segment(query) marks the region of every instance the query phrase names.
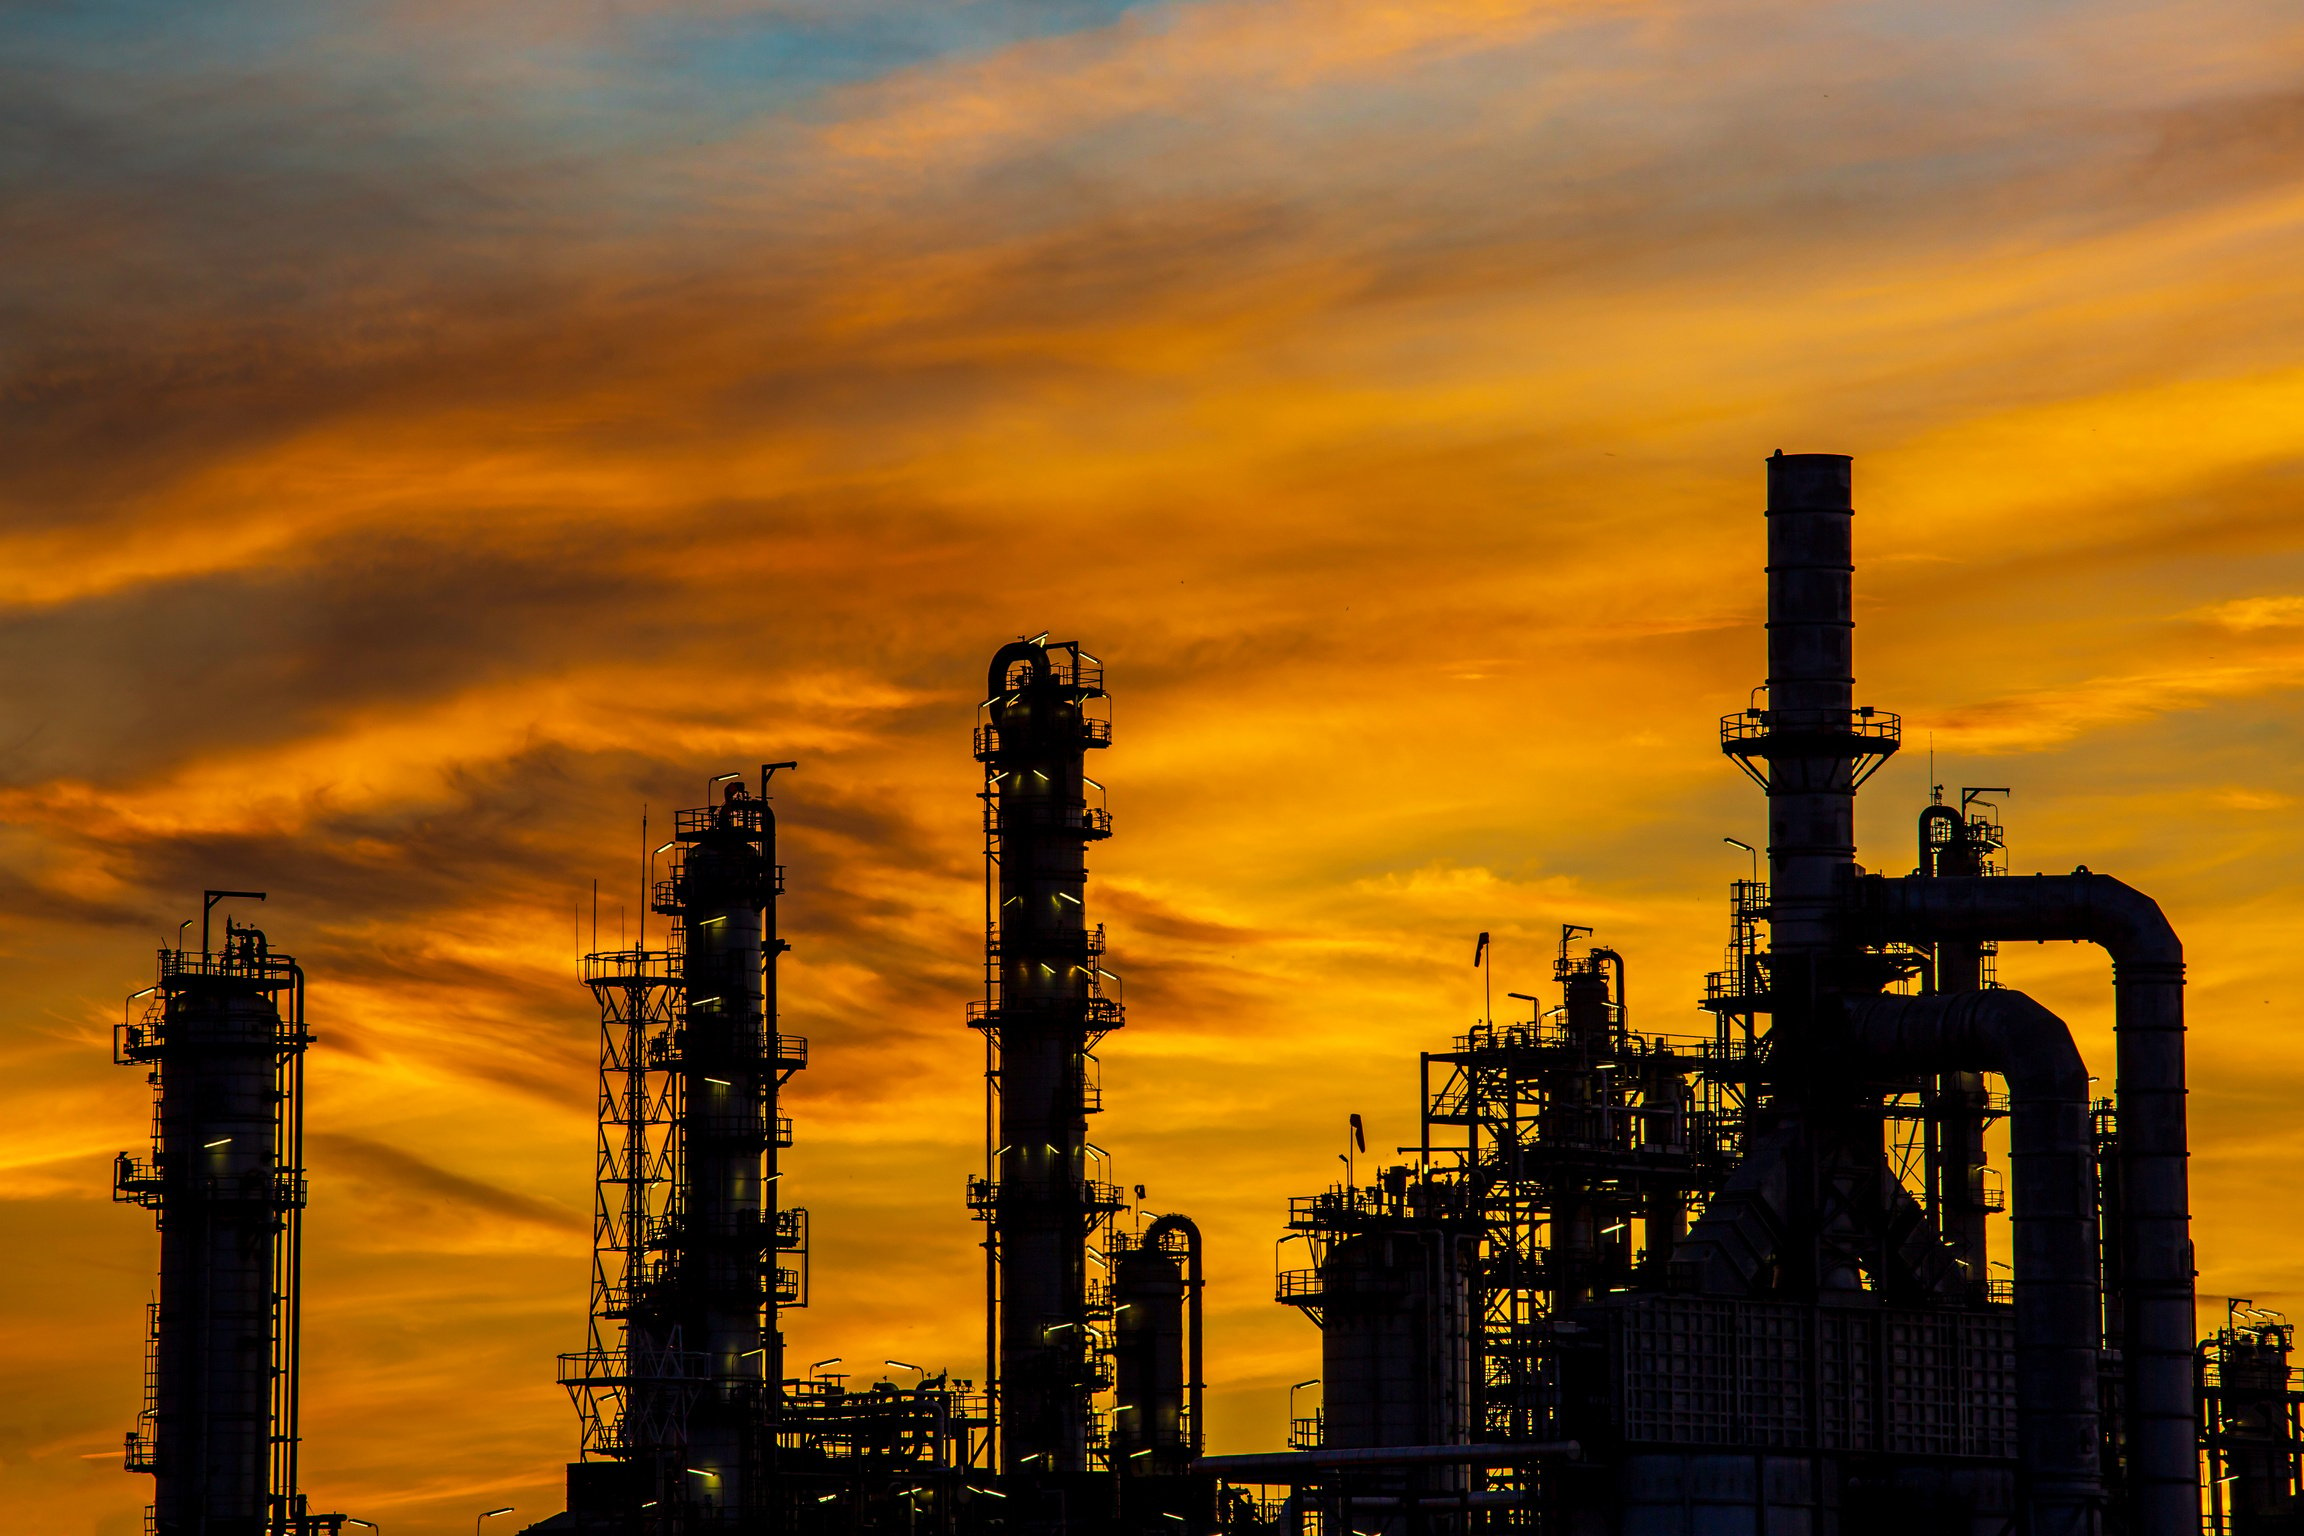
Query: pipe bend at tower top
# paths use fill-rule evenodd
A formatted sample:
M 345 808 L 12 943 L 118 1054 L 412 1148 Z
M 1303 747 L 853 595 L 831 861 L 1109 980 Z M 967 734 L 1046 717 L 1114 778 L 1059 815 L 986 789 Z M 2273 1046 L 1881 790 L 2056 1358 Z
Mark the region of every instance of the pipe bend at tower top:
M 995 654 L 988 667 L 986 694 L 987 703 L 1011 691 L 1009 679 L 1014 665 L 1021 661 L 1029 665 L 1034 683 L 1046 682 L 1054 675 L 1048 654 L 1051 649 L 1069 653 L 1075 661 L 1073 681 L 1077 681 L 1078 662 L 1085 659 L 1094 665 L 1093 659 L 1084 657 L 1075 642 L 1051 642 L 1043 637 L 1035 640 L 1017 640 L 1002 646 Z
M 2081 868 L 2068 875 L 1945 877 L 1922 880 L 1866 876 L 1860 883 L 1859 906 L 1868 927 L 1884 939 L 1936 939 L 1947 938 L 2091 942 L 2106 950 L 2123 975 L 2151 967 L 2172 968 L 2176 979 L 2182 979 L 2183 943 L 2155 900 L 2118 879 Z
M 1205 1435 L 1205 1397 L 1204 1318 L 1205 1276 L 1203 1238 L 1197 1223 L 1182 1213 L 1163 1214 L 1148 1225 L 1138 1241 L 1148 1247 L 1161 1244 L 1169 1233 L 1181 1236 L 1186 1243 L 1187 1354 L 1186 1371 L 1188 1448 L 1195 1457 L 1203 1452 Z

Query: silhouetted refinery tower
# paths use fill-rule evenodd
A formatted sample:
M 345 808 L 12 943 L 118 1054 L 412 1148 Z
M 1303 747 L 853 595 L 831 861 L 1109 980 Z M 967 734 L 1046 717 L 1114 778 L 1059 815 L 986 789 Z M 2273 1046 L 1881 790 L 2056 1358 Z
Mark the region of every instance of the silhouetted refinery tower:
M 772 1485 L 783 1371 L 779 1307 L 805 1304 L 801 1269 L 781 1261 L 805 1253 L 805 1212 L 779 1207 L 777 1151 L 790 1143 L 790 1121 L 777 1112 L 781 1085 L 806 1062 L 805 1040 L 776 1031 L 776 898 L 783 891 L 767 783 L 788 762 L 763 768 L 757 794 L 731 774 L 712 782 L 718 803 L 677 813 L 676 836 L 654 852 L 673 855 L 670 877 L 652 880 L 652 909 L 677 920 L 674 947 L 588 955 L 585 975 L 602 1008 L 600 1126 L 590 1347 L 562 1358 L 562 1374 L 583 1419 L 582 1461 L 569 1467 L 569 1527 L 622 1532 L 767 1529 L 777 1495 Z
M 1104 1332 L 1110 1321 L 1109 1289 L 1090 1276 L 1091 1239 L 1122 1206 L 1119 1189 L 1102 1178 L 1102 1153 L 1087 1140 L 1087 1117 L 1099 1108 L 1095 1046 L 1123 1021 L 1119 1002 L 1102 994 L 1103 929 L 1087 924 L 1085 846 L 1111 833 L 1101 788 L 1084 773 L 1085 751 L 1111 743 L 1100 663 L 1073 643 L 1041 638 L 1006 644 L 993 658 L 974 747 L 986 773 L 983 795 L 987 854 L 986 998 L 969 1012 L 987 1039 L 989 1178 L 972 1182 L 970 1202 L 988 1226 L 987 1348 L 997 1407 L 999 1464 L 1019 1523 L 1090 1518 L 1094 1499 L 1110 1500 L 1109 1452 L 1091 1403 L 1106 1385 Z
M 161 949 L 157 982 L 130 1000 L 150 1000 L 141 1015 L 116 1029 L 115 1061 L 148 1067 L 155 1092 L 154 1143 L 149 1160 L 123 1152 L 116 1160 L 114 1195 L 155 1212 L 161 1240 L 158 1298 L 149 1308 L 145 1406 L 126 1442 L 125 1467 L 155 1477 L 149 1530 L 157 1536 L 313 1536 L 340 1531 L 344 1515 L 309 1513 L 298 1487 L 298 1419 L 300 1226 L 306 1186 L 301 1161 L 304 1053 L 312 1038 L 305 1025 L 303 972 L 292 958 L 270 951 L 263 931 L 227 920 L 222 949 L 210 949 L 209 913 L 226 898 L 264 899 L 260 892 L 207 891 L 204 897 L 200 950 Z

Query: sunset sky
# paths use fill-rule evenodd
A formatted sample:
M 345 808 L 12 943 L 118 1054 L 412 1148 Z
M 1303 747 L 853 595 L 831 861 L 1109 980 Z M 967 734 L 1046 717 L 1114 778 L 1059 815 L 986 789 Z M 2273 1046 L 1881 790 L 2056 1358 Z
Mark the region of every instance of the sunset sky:
M 1904 713 L 1907 742 L 1860 807 L 1866 865 L 1902 873 L 1929 782 L 2002 785 L 2014 868 L 2113 872 L 2159 897 L 2190 948 L 2195 1196 L 2204 1318 L 2234 1293 L 2304 1314 L 2304 1007 L 2293 950 L 2304 907 L 2304 22 L 2292 0 L 1617 0 L 795 0 L 782 4 L 84 2 L 14 7 L 0 24 L 0 1317 L 0 1527 L 132 1536 L 151 1483 L 120 1471 L 158 1245 L 147 1214 L 109 1202 L 110 1158 L 148 1135 L 148 1087 L 109 1059 L 110 1026 L 204 886 L 268 889 L 260 921 L 312 974 L 305 1486 L 397 1536 L 449 1536 L 491 1505 L 548 1515 L 577 1435 L 553 1357 L 584 1342 L 596 1022 L 573 963 L 597 878 L 607 924 L 633 921 L 643 834 L 718 774 L 784 758 L 786 1028 L 812 1037 L 786 1194 L 814 1211 L 816 1305 L 787 1319 L 791 1356 L 982 1370 L 978 1238 L 962 1197 L 980 1148 L 980 837 L 969 731 L 990 652 L 1019 633 L 1077 637 L 1109 667 L 1114 839 L 1093 849 L 1090 905 L 1127 992 L 1095 1134 L 1127 1181 L 1209 1230 L 1212 1447 L 1277 1448 L 1288 1383 L 1317 1373 L 1317 1333 L 1269 1296 L 1286 1197 L 1326 1183 L 1356 1111 L 1380 1148 L 1413 1137 L 1416 1061 L 1476 1016 L 1475 932 L 1496 934 L 1497 992 L 1545 990 L 1559 923 L 1586 923 L 1627 954 L 1636 1024 L 1690 1032 L 1762 800 L 1717 752 L 1715 722 L 1763 679 L 1761 459 L 1774 448 L 1856 455 L 1860 700 Z M 2094 950 L 2021 947 L 2001 974 L 2065 1013 L 2109 1081 L 2109 971 Z

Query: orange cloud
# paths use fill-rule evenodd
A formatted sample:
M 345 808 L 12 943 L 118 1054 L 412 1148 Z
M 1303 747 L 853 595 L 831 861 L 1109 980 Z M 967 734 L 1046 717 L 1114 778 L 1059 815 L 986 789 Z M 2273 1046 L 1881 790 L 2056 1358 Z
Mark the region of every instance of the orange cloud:
M 1076 633 L 1111 664 L 1119 739 L 1102 766 L 1119 826 L 1090 882 L 1131 1016 L 1107 1046 L 1100 1146 L 1211 1235 L 1212 1435 L 1223 1450 L 1270 1446 L 1317 1339 L 1267 1297 L 1285 1197 L 1325 1182 L 1347 1113 L 1395 1145 L 1414 1138 L 1414 1063 L 1480 1011 L 1470 934 L 1493 932 L 1502 990 L 1537 991 L 1562 922 L 1594 924 L 1630 957 L 1641 1024 L 1688 1032 L 1758 798 L 1716 755 L 1715 721 L 1763 677 L 1758 459 L 1773 447 L 1857 452 L 1862 683 L 1909 731 L 1863 804 L 1866 863 L 1902 868 L 1930 778 L 2015 784 L 2007 815 L 2018 866 L 2110 868 L 2161 896 L 2192 944 L 2203 1282 L 2283 1306 L 2304 1254 L 2258 1206 L 2304 1064 L 2285 991 L 2299 801 L 2296 273 L 2294 18 L 2237 0 L 2153 14 L 1858 5 L 1206 3 L 1140 7 L 792 82 L 740 55 L 743 8 L 662 6 L 616 17 L 394 5 L 257 59 L 91 63 L 65 41 L 16 95 L 48 144 L 13 209 L 0 478 L 0 932 L 13 983 L 0 1046 L 0 1215 L 11 1241 L 0 1499 L 45 1531 L 133 1533 L 144 1489 L 102 1459 L 134 1413 L 150 1225 L 106 1201 L 106 1158 L 146 1134 L 145 1083 L 108 1063 L 109 1022 L 203 885 L 269 889 L 264 922 L 314 975 L 307 1465 L 315 1497 L 423 1536 L 461 1530 L 477 1500 L 547 1513 L 576 1436 L 552 1358 L 582 1341 L 597 1022 L 571 960 L 637 930 L 648 815 L 695 800 L 708 773 L 785 757 L 785 1026 L 813 1037 L 788 1179 L 815 1216 L 815 1305 L 789 1320 L 796 1358 L 888 1356 L 977 1371 L 979 1250 L 960 1193 L 979 1155 L 980 828 L 967 732 L 989 650 L 1016 632 Z M 2097 958 L 2011 948 L 2002 973 L 2079 1020 L 2099 1068 L 2109 1046 Z

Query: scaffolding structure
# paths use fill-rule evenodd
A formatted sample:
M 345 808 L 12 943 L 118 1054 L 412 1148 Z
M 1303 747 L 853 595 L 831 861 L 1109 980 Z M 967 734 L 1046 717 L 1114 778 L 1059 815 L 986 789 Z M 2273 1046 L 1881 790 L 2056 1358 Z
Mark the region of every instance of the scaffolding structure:
M 301 1234 L 308 1189 L 303 1161 L 304 1060 L 313 1038 L 306 1024 L 304 974 L 292 957 L 270 950 L 264 932 L 228 917 L 221 949 L 211 949 L 209 913 L 226 898 L 264 899 L 261 892 L 205 891 L 200 950 L 161 949 L 156 982 L 130 1000 L 146 1001 L 140 1015 L 115 1027 L 114 1062 L 146 1068 L 155 1093 L 151 1155 L 120 1154 L 115 1162 L 113 1198 L 153 1211 L 161 1234 L 160 1295 L 147 1309 L 144 1407 L 125 1441 L 124 1466 L 156 1479 L 146 1529 L 156 1536 L 334 1536 L 346 1517 L 312 1511 L 299 1485 Z
M 573 1398 L 581 1423 L 582 1460 L 632 1464 L 676 1448 L 684 1439 L 687 1411 L 708 1369 L 700 1353 L 669 1347 L 633 1326 L 634 1311 L 661 1277 L 665 1259 L 660 1242 L 674 1205 L 679 1151 L 667 1129 L 677 1118 L 678 1082 L 651 1069 L 651 1057 L 673 1032 L 680 982 L 679 956 L 673 951 L 632 950 L 587 954 L 583 973 L 600 1006 L 600 1030 L 593 1256 L 587 1348 L 561 1356 L 561 1380 Z
M 915 1536 L 948 1536 L 982 1529 L 1003 1501 L 990 1476 L 992 1415 L 989 1397 L 965 1380 L 923 1373 L 909 1386 L 885 1379 L 852 1389 L 841 1375 L 813 1375 L 786 1384 L 778 1422 L 779 1523 L 773 1529 L 830 1536 L 884 1532 Z
M 1741 1146 L 1743 1103 L 1755 1047 L 1723 1011 L 1712 1037 L 1641 1033 L 1629 1027 L 1623 957 L 1609 947 L 1579 947 L 1591 930 L 1567 924 L 1553 970 L 1563 1001 L 1549 1011 L 1531 997 L 1532 1016 L 1523 1024 L 1477 1024 L 1446 1051 L 1422 1055 L 1421 1166 L 1458 1186 L 1482 1236 L 1473 1284 L 1475 1412 L 1478 1437 L 1498 1444 L 1556 1439 L 1560 1429 L 1559 1318 L 1569 1307 L 1658 1279 L 1689 1218 L 1720 1180 Z M 1534 1524 L 1533 1465 L 1491 1469 L 1485 1492 L 1519 1495 L 1487 1512 L 1489 1529 Z

